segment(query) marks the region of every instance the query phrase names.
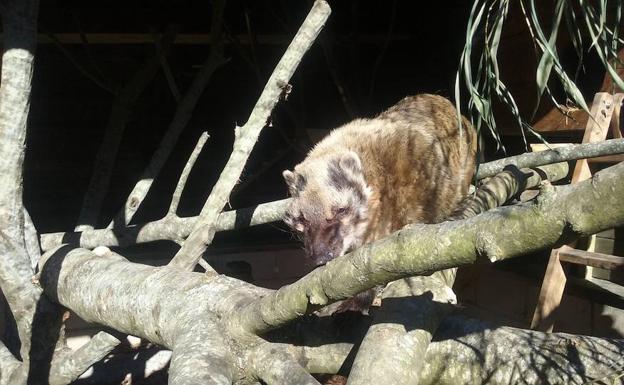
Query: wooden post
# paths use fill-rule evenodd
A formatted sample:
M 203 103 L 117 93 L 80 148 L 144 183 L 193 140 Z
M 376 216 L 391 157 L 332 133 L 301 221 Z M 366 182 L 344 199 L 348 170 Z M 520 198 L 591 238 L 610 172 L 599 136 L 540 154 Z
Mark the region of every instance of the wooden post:
M 540 292 L 538 301 L 531 324 L 531 329 L 547 332 L 552 332 L 554 325 L 554 318 L 555 310 L 559 307 L 565 286 L 567 280 L 559 256 L 559 249 L 553 249 L 551 253 Z
M 564 271 L 559 258 L 559 250 L 554 249 L 551 253 L 547 269 L 543 280 L 537 305 L 531 323 L 531 328 L 537 330 L 551 332 L 554 326 L 555 313 L 561 302 L 566 280 Z M 600 92 L 595 95 L 587 124 L 582 143 L 590 143 L 603 141 L 607 138 L 616 102 L 615 97 L 608 93 Z M 571 182 L 576 183 L 591 177 L 591 172 L 586 159 L 577 160 Z M 589 251 L 593 251 L 594 240 L 592 235 L 589 244 Z M 620 103 L 621 99 L 617 98 Z

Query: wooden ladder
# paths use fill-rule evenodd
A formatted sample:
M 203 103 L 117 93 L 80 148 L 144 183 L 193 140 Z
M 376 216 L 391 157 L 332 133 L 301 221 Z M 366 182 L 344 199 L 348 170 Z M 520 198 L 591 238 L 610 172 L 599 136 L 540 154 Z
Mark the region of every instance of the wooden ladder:
M 592 235 L 589 241 L 587 250 L 580 250 L 571 245 L 565 246 L 552 250 L 542 284 L 538 300 L 531 323 L 531 329 L 550 332 L 554 328 L 555 313 L 561 302 L 566 282 L 566 276 L 561 262 L 583 265 L 587 266 L 589 275 L 593 266 L 612 270 L 624 267 L 624 258 L 616 256 L 598 253 L 594 252 L 595 240 L 595 235 Z M 606 140 L 609 130 L 613 132 L 614 138 L 622 138 L 619 124 L 620 118 L 620 108 L 624 98 L 624 92 L 613 95 L 601 91 L 595 95 L 583 137 L 582 143 L 592 143 Z M 571 183 L 576 183 L 588 179 L 592 176 L 587 159 L 577 160 Z M 608 157 L 595 159 L 609 162 L 623 160 L 619 158 Z

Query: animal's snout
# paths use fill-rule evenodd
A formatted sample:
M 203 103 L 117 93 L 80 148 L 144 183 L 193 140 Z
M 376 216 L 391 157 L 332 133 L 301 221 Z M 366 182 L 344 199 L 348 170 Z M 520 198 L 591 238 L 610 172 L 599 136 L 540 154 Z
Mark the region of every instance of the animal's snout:
M 324 265 L 335 258 L 335 255 L 330 251 L 327 252 L 322 254 L 316 254 L 311 256 L 312 262 L 315 267 L 323 266 Z
M 315 267 L 324 265 L 339 255 L 333 250 L 331 246 L 326 244 L 322 242 L 311 242 L 306 240 L 305 244 L 306 253 L 308 257 L 311 264 Z

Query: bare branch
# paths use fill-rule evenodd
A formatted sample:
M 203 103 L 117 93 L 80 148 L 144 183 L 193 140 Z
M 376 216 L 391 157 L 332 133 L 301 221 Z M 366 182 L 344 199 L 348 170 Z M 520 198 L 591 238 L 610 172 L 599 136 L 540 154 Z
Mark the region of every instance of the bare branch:
M 546 184 L 536 202 L 500 208 L 486 212 L 468 220 L 446 222 L 432 225 L 418 224 L 408 226 L 379 241 L 366 245 L 351 253 L 335 259 L 326 265 L 317 269 L 293 284 L 283 287 L 273 294 L 255 301 L 237 314 L 244 329 L 254 333 L 259 333 L 282 325 L 316 308 L 351 296 L 380 284 L 413 275 L 426 275 L 430 273 L 477 262 L 485 258 L 494 261 L 528 253 L 561 243 L 566 239 L 598 232 L 624 223 L 624 206 L 620 201 L 624 188 L 621 179 L 624 175 L 624 162 L 597 173 L 592 179 L 572 186 L 555 187 Z
M 125 246 L 162 240 L 180 241 L 187 237 L 197 222 L 198 217 L 190 217 L 182 218 L 169 216 L 162 219 L 144 224 L 132 225 L 118 229 L 99 229 L 82 232 L 62 232 L 45 234 L 41 235 L 41 247 L 45 252 L 64 244 L 71 244 L 89 249 L 93 249 L 99 246 Z M 276 201 L 262 204 L 257 206 L 224 212 L 220 213 L 215 225 L 215 231 L 223 231 L 243 228 L 281 220 L 290 199 Z
M 328 17 L 330 12 L 329 5 L 323 0 L 317 0 L 268 81 L 252 112 L 248 121 L 244 126 L 235 130 L 235 137 L 234 148 L 228 161 L 201 212 L 193 231 L 182 247 L 173 259 L 171 265 L 190 270 L 194 267 L 212 239 L 215 232 L 214 225 L 242 171 L 262 129 L 270 118 L 270 114 L 283 92 L 296 68 L 316 38 Z
M 160 42 L 159 38 L 154 33 L 154 42 L 157 53 L 159 56 L 160 64 L 168 84 L 170 90 L 176 102 L 179 103 L 181 99 L 181 95 L 178 87 L 174 78 L 170 67 L 168 62 L 166 53 L 163 49 Z
M 185 320 L 186 326 L 175 341 L 169 371 L 168 384 L 173 385 L 191 385 L 195 384 L 218 385 L 231 385 L 234 376 L 233 359 L 230 350 L 224 339 L 225 335 L 218 332 L 221 326 L 215 319 L 205 317 L 200 324 L 191 319 Z
M 22 343 L 22 354 L 27 353 L 32 330 L 32 318 L 34 314 L 41 291 L 33 285 L 32 281 L 34 274 L 30 264 L 30 259 L 25 249 L 17 242 L 6 236 L 4 232 L 0 232 L 0 271 L 0 288 L 5 297 L 14 316 L 18 329 L 20 340 Z
M 502 171 L 506 165 L 514 165 L 519 168 L 528 168 L 566 161 L 597 157 L 607 155 L 624 154 L 624 139 L 610 139 L 602 142 L 570 145 L 533 153 L 527 153 L 486 163 L 479 166 L 477 174 L 477 179 L 481 179 L 493 176 Z
M 9 1 L 2 4 L 3 47 L 0 88 L 0 287 L 15 318 L 21 344 L 21 355 L 23 360 L 28 360 L 33 318 L 41 291 L 34 286 L 31 280 L 34 273 L 26 247 L 24 210 L 22 198 L 23 188 L 23 166 L 27 121 L 30 105 L 31 86 L 36 38 L 36 22 L 38 10 L 38 1 Z M 28 240 L 30 243 L 30 232 L 29 228 Z
M 436 272 L 432 276 L 422 277 L 413 277 L 391 282 L 383 291 L 382 307 L 373 315 L 373 322 L 367 331 L 355 358 L 349 380 L 349 384 L 360 385 L 358 384 L 386 383 L 399 385 L 408 384 L 417 384 L 421 373 L 427 348 L 441 320 L 454 309 L 448 305 L 457 303 L 455 295 L 447 285 L 442 272 Z
M 425 363 L 421 372 L 419 385 L 454 385 L 492 383 L 501 384 L 524 383 L 572 384 L 603 383 L 619 383 L 618 376 L 622 371 L 622 355 L 624 344 L 622 340 L 573 335 L 562 333 L 546 333 L 509 327 L 495 327 L 485 322 L 454 315 L 444 319 L 437 330 L 434 341 L 430 344 L 425 357 Z M 306 365 L 306 369 L 314 373 L 336 373 L 339 369 L 348 370 L 348 357 L 354 348 L 354 344 L 343 342 L 314 347 L 273 344 L 276 348 L 286 350 Z
M 105 229 L 91 230 L 83 232 L 64 232 L 45 234 L 41 234 L 41 248 L 46 251 L 62 244 L 74 244 L 86 248 L 92 249 L 98 246 L 123 246 L 160 240 L 168 240 L 179 241 L 187 237 L 197 222 L 198 217 L 166 218 L 152 222 L 119 228 L 114 231 Z M 547 164 L 552 157 L 557 161 L 564 161 L 579 157 L 581 153 L 585 156 L 598 156 L 624 153 L 624 143 L 610 140 L 604 142 L 587 144 L 573 145 L 574 150 L 568 151 L 561 151 L 564 147 L 552 151 L 547 151 L 551 157 L 544 158 L 543 152 L 529 153 L 482 164 L 479 171 L 479 178 L 490 177 L 497 170 L 502 171 L 505 166 L 511 164 L 518 164 L 518 158 L 521 164 Z M 236 229 L 280 220 L 287 206 L 289 199 L 262 204 L 254 207 L 220 213 L 215 225 L 215 232 Z
M 0 87 L 0 155 L 0 185 L 2 189 L 0 196 L 0 230 L 15 240 L 23 238 L 24 223 L 22 203 L 22 167 L 24 156 L 27 119 L 30 107 L 30 98 L 34 56 L 36 44 L 36 21 L 38 9 L 38 1 L 28 1 L 23 5 L 19 5 L 15 2 L 10 2 L 2 12 L 3 30 L 3 48 Z
M 153 267 L 129 262 L 120 255 L 110 252 L 99 256 L 88 250 L 63 247 L 42 256 L 41 283 L 49 296 L 70 309 L 87 322 L 97 322 L 121 332 L 136 335 L 173 350 L 170 372 L 170 384 L 198 383 L 189 381 L 193 378 L 201 379 L 200 383 L 225 383 L 234 376 L 230 346 L 226 344 L 224 332 L 230 327 L 229 317 L 225 317 L 233 296 L 251 297 L 265 295 L 268 291 L 225 276 L 217 276 L 207 280 L 206 274 L 192 273 L 166 267 Z M 116 276 L 116 280 L 109 280 L 110 273 Z M 102 293 L 106 293 L 107 301 L 102 301 Z M 180 300 L 184 298 L 195 298 L 195 300 Z M 107 274 L 102 274 L 102 269 L 106 269 Z
M 187 180 L 190 173 L 209 136 L 207 132 L 201 134 L 196 145 L 187 162 L 184 167 L 179 179 L 174 192 L 172 198 L 168 212 L 168 215 L 175 215 L 180 201 L 181 196 L 186 185 Z
M 26 250 L 30 260 L 32 270 L 34 271 L 41 256 L 41 249 L 39 243 L 39 237 L 38 233 L 30 216 L 27 210 L 24 207 L 24 241 Z
M 125 84 L 115 97 L 100 148 L 96 156 L 90 182 L 84 198 L 76 229 L 78 230 L 93 229 L 97 222 L 103 201 L 108 191 L 112 171 L 123 134 L 134 104 L 139 97 L 156 75 L 160 65 L 159 52 L 148 60 L 144 67 L 135 73 L 131 80 Z M 163 37 L 163 48 L 168 49 L 172 44 L 176 33 L 170 26 Z
M 250 362 L 252 369 L 256 376 L 269 385 L 320 385 L 292 356 L 285 351 L 277 349 L 271 344 L 267 343 L 258 347 L 252 354 Z
M 83 65 L 76 58 L 65 46 L 53 33 L 49 32 L 44 28 L 40 27 L 45 34 L 61 52 L 72 65 L 84 76 L 98 86 L 107 92 L 114 95 L 116 94 L 116 90 L 108 84 L 102 79 L 97 75 L 92 73 Z M 84 40 L 84 33 L 80 35 Z
M 212 46 L 209 56 L 204 63 L 202 67 L 195 76 L 192 82 L 178 106 L 174 115 L 158 147 L 147 166 L 125 201 L 124 206 L 113 220 L 109 223 L 108 228 L 112 228 L 114 224 L 118 226 L 127 225 L 132 219 L 147 195 L 152 185 L 154 178 L 159 174 L 175 145 L 181 132 L 186 126 L 191 118 L 196 105 L 204 90 L 215 71 L 225 62 L 223 58 L 223 38 L 221 33 L 225 0 L 214 0 L 213 4 L 214 8 L 211 28 Z
M 0 385 L 11 385 L 11 381 L 15 371 L 20 368 L 21 364 L 6 347 L 1 341 L 0 344 Z
M 200 342 L 208 336 L 186 328 L 193 325 L 202 326 L 208 334 L 228 333 L 239 328 L 233 317 L 247 301 L 270 292 L 225 276 L 207 277 L 203 274 L 162 267 L 153 267 L 132 263 L 112 254 L 100 257 L 87 250 L 77 249 L 51 256 L 42 267 L 42 283 L 47 294 L 54 296 L 83 318 L 124 331 L 152 337 L 152 341 L 168 346 L 180 343 L 198 352 L 205 348 Z M 432 343 L 425 357 L 426 363 L 423 368 L 422 383 L 435 383 L 437 378 L 448 384 L 474 383 L 475 376 L 481 381 L 496 371 L 506 380 L 526 375 L 530 377 L 541 373 L 554 383 L 581 383 L 589 379 L 607 376 L 620 365 L 624 344 L 618 340 L 544 333 L 510 328 L 490 328 L 481 322 L 447 318 L 436 333 L 437 342 Z M 287 352 L 310 371 L 331 371 L 340 368 L 351 349 L 348 343 L 317 347 L 288 347 Z M 239 339 L 233 345 L 240 349 L 253 349 L 248 340 Z M 111 300 L 106 304 L 97 300 L 103 292 L 109 293 Z M 104 268 L 119 279 L 111 280 L 101 272 Z M 218 315 L 223 322 L 215 326 L 213 315 Z M 245 357 L 245 352 L 236 351 L 237 357 Z M 178 339 L 185 332 L 190 340 Z M 518 371 L 515 364 L 520 364 L 525 370 Z M 467 372 L 471 376 L 457 378 Z M 280 345 L 270 344 L 278 350 Z M 145 304 L 137 308 L 136 303 Z
M 336 65 L 332 52 L 332 48 L 330 40 L 325 32 L 321 37 L 320 41 L 327 68 L 347 114 L 351 118 L 355 118 L 357 115 L 357 110 L 355 103 L 351 94 L 343 79 L 339 73 L 339 70 Z
M 453 309 L 447 305 L 456 303 L 455 293 L 451 290 L 457 271 L 453 268 L 424 277 L 411 277 L 390 283 L 383 292 L 382 306 L 373 314 L 373 321 L 364 338 L 357 353 L 349 380 L 350 384 L 380 383 L 384 381 L 398 385 L 418 383 L 425 360 L 425 354 L 433 336 L 443 318 Z M 542 182 L 542 178 L 555 181 L 566 177 L 569 171 L 568 163 L 560 163 L 552 165 L 544 166 L 536 170 L 514 168 L 503 172 L 491 178 L 479 188 L 475 194 L 467 197 L 450 220 L 467 219 L 503 204 L 527 188 L 536 187 Z
M 94 364 L 102 359 L 114 348 L 121 342 L 118 339 L 107 333 L 101 332 L 92 337 L 90 341 L 79 349 L 60 361 L 53 364 L 50 375 L 50 385 L 63 385 L 68 384 L 76 379 Z

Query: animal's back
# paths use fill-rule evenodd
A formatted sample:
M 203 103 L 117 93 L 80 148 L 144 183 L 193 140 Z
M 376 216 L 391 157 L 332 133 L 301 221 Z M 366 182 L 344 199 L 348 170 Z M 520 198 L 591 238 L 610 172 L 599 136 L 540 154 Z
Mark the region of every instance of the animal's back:
M 433 223 L 441 221 L 450 214 L 467 192 L 474 170 L 476 151 L 476 135 L 470 123 L 462 116 L 462 129 L 458 123 L 458 115 L 453 105 L 447 99 L 436 95 L 422 94 L 407 97 L 372 119 L 358 119 L 335 130 L 310 152 L 308 159 L 321 158 L 331 152 L 349 150 L 355 152 L 360 158 L 365 178 L 372 191 L 369 207 L 369 223 L 365 243 L 382 237 L 410 223 Z

